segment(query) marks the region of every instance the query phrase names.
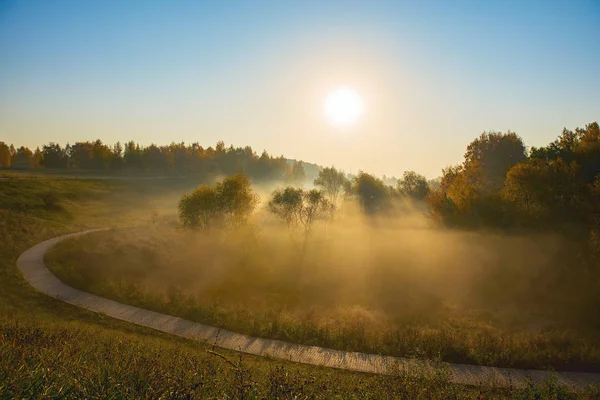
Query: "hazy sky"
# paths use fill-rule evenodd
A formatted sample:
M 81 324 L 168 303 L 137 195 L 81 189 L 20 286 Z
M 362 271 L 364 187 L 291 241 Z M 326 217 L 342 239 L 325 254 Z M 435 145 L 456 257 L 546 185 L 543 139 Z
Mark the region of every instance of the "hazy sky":
M 26 1 L 0 0 L 0 141 L 33 147 L 52 141 L 63 143 L 100 138 L 105 142 L 134 140 L 143 144 L 198 141 L 207 147 L 223 139 L 227 144 L 250 145 L 259 153 L 264 149 L 273 154 L 341 167 L 355 173 L 359 168 L 376 174 L 399 175 L 409 168 L 434 178 L 444 166 L 461 161 L 466 145 L 484 130 L 517 131 L 528 145 L 542 145 L 554 139 L 564 127 L 574 128 L 600 119 L 600 1 L 473 1 L 333 1 L 251 1 L 52 0 Z M 323 98 L 339 85 L 352 86 L 363 98 L 366 111 L 357 127 L 341 130 L 329 125 L 323 116 Z

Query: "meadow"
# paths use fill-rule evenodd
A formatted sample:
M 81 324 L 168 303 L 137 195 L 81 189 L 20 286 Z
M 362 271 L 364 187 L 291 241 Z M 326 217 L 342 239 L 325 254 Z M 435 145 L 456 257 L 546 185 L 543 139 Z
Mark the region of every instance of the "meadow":
M 445 371 L 415 371 L 384 376 L 355 373 L 253 357 L 174 337 L 112 319 L 71 306 L 38 293 L 25 282 L 16 267 L 16 259 L 27 248 L 45 239 L 91 227 L 129 225 L 143 222 L 149 218 L 148 211 L 129 207 L 126 199 L 152 204 L 142 193 L 155 193 L 158 188 L 145 184 L 146 190 L 129 189 L 120 182 L 69 179 L 4 174 L 0 180 L 0 275 L 0 398 L 190 398 L 425 398 L 429 399 L 472 398 L 588 398 L 599 395 L 593 390 L 581 393 L 569 393 L 551 381 L 540 387 L 504 390 L 488 387 L 474 388 L 451 384 Z M 48 205 L 42 200 L 50 190 L 56 195 L 54 205 Z M 214 355 L 209 350 L 227 358 L 233 365 Z M 164 186 L 157 191 L 164 193 Z
M 136 225 L 147 227 L 152 224 L 150 211 L 160 209 L 159 193 L 166 197 L 163 204 L 170 204 L 170 189 L 156 182 L 136 184 L 90 179 L 80 180 L 6 173 L 0 180 L 0 234 L 2 238 L 0 264 L 0 398 L 250 398 L 350 398 L 461 399 L 465 398 L 572 399 L 600 398 L 600 393 L 594 388 L 579 393 L 569 392 L 551 380 L 540 386 L 531 385 L 524 389 L 462 386 L 451 383 L 445 369 L 390 373 L 388 377 L 342 371 L 244 355 L 164 334 L 83 310 L 38 293 L 25 282 L 16 267 L 16 259 L 26 249 L 43 240 L 63 234 L 99 226 L 113 227 L 116 231 Z M 155 223 L 164 228 L 169 218 L 165 208 Z M 50 190 L 56 195 L 51 205 L 43 200 Z M 147 208 L 131 207 L 143 203 Z
M 166 209 L 159 216 L 132 227 L 125 227 L 67 240 L 50 250 L 46 257 L 47 266 L 63 281 L 77 288 L 130 304 L 256 336 L 346 350 L 493 366 L 581 371 L 600 371 L 600 333 L 582 307 L 572 301 L 576 293 L 580 300 L 593 291 L 583 280 L 563 281 L 557 287 L 555 270 L 568 254 L 569 242 L 560 236 L 549 234 L 500 233 L 443 229 L 433 224 L 418 207 L 404 202 L 397 203 L 395 216 L 382 218 L 365 217 L 351 199 L 347 199 L 334 220 L 315 224 L 305 251 L 301 253 L 289 230 L 266 211 L 264 202 L 258 208 L 250 224 L 238 230 L 213 230 L 209 233 L 181 227 L 173 211 Z

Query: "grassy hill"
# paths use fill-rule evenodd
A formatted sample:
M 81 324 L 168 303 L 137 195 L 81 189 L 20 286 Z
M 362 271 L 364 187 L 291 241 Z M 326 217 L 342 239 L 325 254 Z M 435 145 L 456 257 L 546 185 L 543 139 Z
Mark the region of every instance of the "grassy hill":
M 16 260 L 23 251 L 40 241 L 59 235 L 92 227 L 129 225 L 148 218 L 149 193 L 166 192 L 165 188 L 155 188 L 153 183 L 141 183 L 137 186 L 106 180 L 82 180 L 48 177 L 41 178 L 6 176 L 0 180 L 0 398 L 298 398 L 474 398 L 585 398 L 598 397 L 598 393 L 569 394 L 551 382 L 543 387 L 523 390 L 464 387 L 450 384 L 446 372 L 415 371 L 389 376 L 376 376 L 301 365 L 243 355 L 163 334 L 83 310 L 38 293 L 25 282 L 16 267 Z

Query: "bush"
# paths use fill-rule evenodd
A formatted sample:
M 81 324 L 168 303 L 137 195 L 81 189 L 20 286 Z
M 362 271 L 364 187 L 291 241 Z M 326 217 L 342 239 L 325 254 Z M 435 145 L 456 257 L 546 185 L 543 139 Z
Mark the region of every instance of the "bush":
M 197 188 L 190 195 L 186 194 L 179 201 L 179 218 L 184 225 L 207 230 L 217 225 L 224 225 L 232 227 L 238 227 L 245 224 L 258 203 L 258 195 L 251 189 L 249 179 L 244 174 L 238 174 L 224 179 L 213 186 L 207 185 L 202 185 Z

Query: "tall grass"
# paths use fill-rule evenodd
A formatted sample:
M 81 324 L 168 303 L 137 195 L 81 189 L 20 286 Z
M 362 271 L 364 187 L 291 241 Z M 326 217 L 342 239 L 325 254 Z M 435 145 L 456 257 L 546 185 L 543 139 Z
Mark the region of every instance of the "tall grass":
M 2 317 L 0 321 L 0 398 L 59 398 L 76 399 L 135 398 L 178 399 L 187 398 L 284 399 L 308 398 L 405 399 L 557 399 L 598 398 L 599 393 L 591 388 L 579 393 L 569 392 L 551 380 L 539 387 L 498 389 L 489 387 L 475 388 L 451 384 L 444 370 L 428 371 L 407 371 L 390 376 L 380 376 L 347 372 L 282 362 L 277 363 L 254 357 L 237 355 L 232 352 L 216 351 L 199 344 L 125 332 L 70 322 L 61 327 L 57 323 L 22 322 Z
M 377 253 L 374 257 L 381 262 L 363 270 L 343 271 L 340 266 L 323 264 L 331 250 L 330 246 L 320 253 L 317 247 L 302 283 L 289 279 L 295 266 L 281 237 L 270 237 L 266 229 L 258 235 L 209 237 L 162 225 L 101 232 L 63 242 L 49 252 L 46 259 L 48 267 L 68 284 L 118 301 L 256 336 L 345 350 L 391 355 L 437 359 L 450 362 L 509 367 L 589 371 L 600 371 L 600 341 L 593 331 L 570 329 L 546 317 L 536 316 L 525 308 L 495 315 L 492 308 L 472 308 L 451 303 L 447 297 L 437 297 L 424 287 L 424 272 L 404 265 L 397 267 Z

